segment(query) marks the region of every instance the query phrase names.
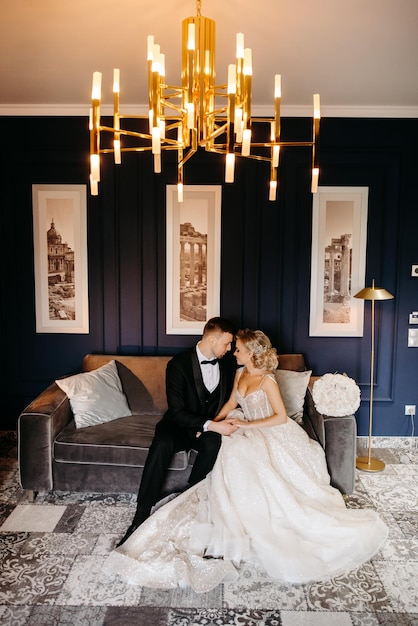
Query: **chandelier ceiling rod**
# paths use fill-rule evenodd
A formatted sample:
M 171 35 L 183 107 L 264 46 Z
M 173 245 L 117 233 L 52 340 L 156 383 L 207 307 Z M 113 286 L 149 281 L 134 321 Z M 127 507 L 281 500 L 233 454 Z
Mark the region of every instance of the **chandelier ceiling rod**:
M 318 151 L 320 116 L 320 94 L 313 95 L 313 141 L 300 142 L 280 141 L 281 75 L 274 75 L 274 117 L 264 118 L 251 118 L 252 50 L 244 47 L 244 36 L 241 32 L 236 35 L 236 63 L 228 65 L 228 84 L 215 85 L 215 37 L 216 25 L 214 21 L 201 15 L 201 0 L 196 1 L 196 16 L 184 19 L 182 23 L 182 63 L 181 86 L 167 85 L 165 74 L 165 57 L 151 35 L 147 38 L 149 116 L 121 115 L 120 110 L 120 70 L 115 68 L 113 75 L 113 96 L 114 104 L 113 127 L 102 125 L 100 111 L 102 73 L 93 72 L 92 105 L 90 113 L 90 160 L 91 164 L 90 183 L 91 195 L 97 195 L 100 178 L 100 154 L 113 153 L 115 164 L 120 164 L 122 152 L 153 152 L 154 173 L 161 173 L 161 152 L 167 150 L 177 150 L 177 170 L 178 202 L 183 200 L 183 166 L 201 147 L 210 152 L 226 155 L 225 183 L 234 182 L 235 157 L 239 156 L 268 162 L 270 166 L 270 183 L 269 200 L 276 200 L 280 147 L 308 146 L 312 148 L 312 169 L 311 192 L 317 192 L 319 172 Z M 148 133 L 126 129 L 121 121 L 125 119 L 148 119 Z M 101 134 L 113 135 L 113 147 L 101 147 Z M 132 146 L 133 139 L 139 142 Z

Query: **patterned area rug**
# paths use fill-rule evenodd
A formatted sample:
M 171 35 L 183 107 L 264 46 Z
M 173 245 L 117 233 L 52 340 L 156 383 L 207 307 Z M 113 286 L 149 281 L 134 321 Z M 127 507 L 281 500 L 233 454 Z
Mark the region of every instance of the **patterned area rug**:
M 251 566 L 241 568 L 239 580 L 233 584 L 225 584 L 206 594 L 197 594 L 188 589 L 162 590 L 130 587 L 113 581 L 105 585 L 99 575 L 107 556 L 129 525 L 135 509 L 135 494 L 39 493 L 34 503 L 30 503 L 18 482 L 15 432 L 0 432 L 0 533 L 1 555 L 0 588 L 0 625 L 170 626 L 418 626 L 418 449 L 375 449 L 372 454 L 386 462 L 384 472 L 374 473 L 357 472 L 356 491 L 347 498 L 347 506 L 353 508 L 367 507 L 376 509 L 390 528 L 389 540 L 374 559 L 349 574 L 326 582 L 306 585 L 285 585 L 271 579 L 263 571 Z

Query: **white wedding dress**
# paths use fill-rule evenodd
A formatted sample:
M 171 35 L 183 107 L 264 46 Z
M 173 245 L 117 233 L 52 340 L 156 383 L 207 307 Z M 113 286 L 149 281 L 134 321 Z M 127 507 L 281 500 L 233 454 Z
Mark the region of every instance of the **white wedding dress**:
M 204 480 L 171 500 L 153 513 L 123 545 L 111 553 L 105 568 L 107 574 L 118 574 L 130 583 L 151 587 L 172 588 L 178 586 L 190 586 L 197 592 L 207 592 L 220 583 L 236 580 L 241 561 L 261 565 L 270 577 L 290 583 L 302 583 L 327 579 L 355 568 L 372 557 L 383 544 L 387 536 L 387 527 L 373 510 L 347 509 L 339 491 L 331 487 L 324 454 L 319 444 L 309 438 L 301 426 L 289 418 L 285 424 L 262 428 L 239 429 L 229 437 L 224 437 L 214 468 Z M 237 391 L 237 399 L 247 421 L 261 419 L 273 413 L 265 392 L 259 389 L 243 397 Z

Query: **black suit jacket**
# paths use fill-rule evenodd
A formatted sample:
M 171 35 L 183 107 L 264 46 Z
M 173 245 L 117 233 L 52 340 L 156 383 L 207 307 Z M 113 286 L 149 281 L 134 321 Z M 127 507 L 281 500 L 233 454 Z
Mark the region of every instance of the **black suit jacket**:
M 207 415 L 205 408 L 207 395 L 195 347 L 175 356 L 168 364 L 166 372 L 166 389 L 168 409 L 163 419 L 168 420 L 187 430 L 190 437 L 194 438 L 197 432 L 202 431 L 204 423 L 209 419 L 213 419 L 223 405 L 228 400 L 232 390 L 235 372 L 237 367 L 235 358 L 230 351 L 219 360 L 220 376 L 220 389 L 219 404 L 214 415 Z

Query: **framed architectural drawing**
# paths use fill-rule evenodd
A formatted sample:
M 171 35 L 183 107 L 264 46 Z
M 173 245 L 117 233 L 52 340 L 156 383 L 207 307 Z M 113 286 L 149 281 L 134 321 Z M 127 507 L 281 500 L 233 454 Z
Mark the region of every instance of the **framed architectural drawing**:
M 220 273 L 221 235 L 221 186 L 216 185 L 206 186 L 183 186 L 183 202 L 178 202 L 177 185 L 168 185 L 166 201 L 166 316 L 166 334 L 180 334 L 197 335 L 201 334 L 206 321 L 212 317 L 220 314 Z
M 36 326 L 36 333 L 89 333 L 88 302 L 86 199 L 86 185 L 32 185 L 34 241 L 35 294 Z
M 310 306 L 310 323 L 309 332 L 310 336 L 325 336 L 358 337 L 363 335 L 364 301 L 354 298 L 354 294 L 364 287 L 367 237 L 368 187 L 319 187 L 317 193 L 313 195 L 312 256 Z

